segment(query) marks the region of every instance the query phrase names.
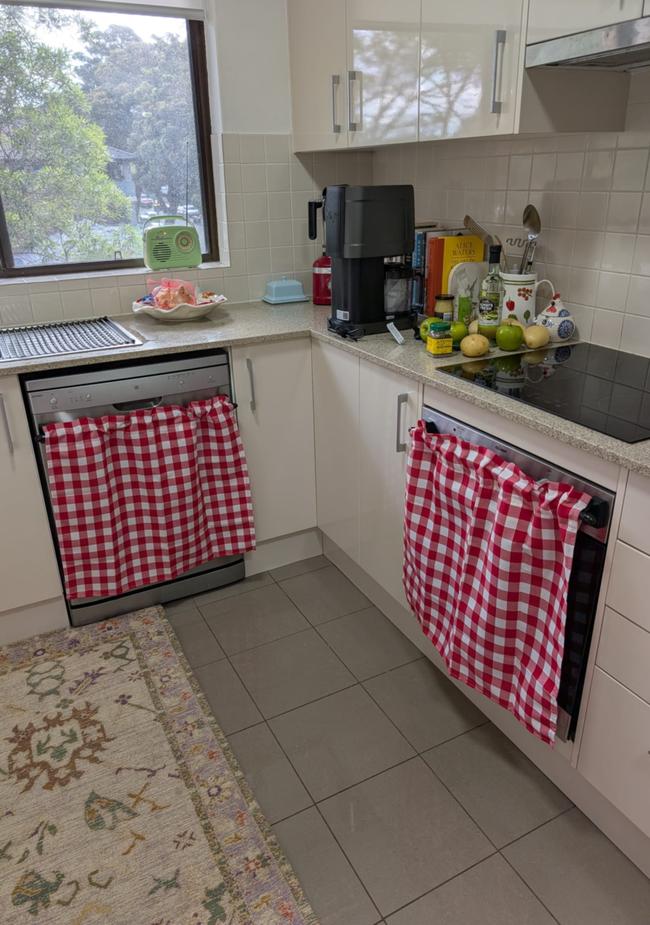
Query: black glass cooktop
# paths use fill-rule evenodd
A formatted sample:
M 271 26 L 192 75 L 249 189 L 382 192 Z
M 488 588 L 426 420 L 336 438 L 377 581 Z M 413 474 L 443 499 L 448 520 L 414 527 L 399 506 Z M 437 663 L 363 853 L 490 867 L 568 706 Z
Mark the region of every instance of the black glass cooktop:
M 473 360 L 438 368 L 443 372 L 509 396 L 522 402 L 629 443 L 636 443 L 650 438 L 650 359 L 586 343 L 566 345 L 521 354 Z

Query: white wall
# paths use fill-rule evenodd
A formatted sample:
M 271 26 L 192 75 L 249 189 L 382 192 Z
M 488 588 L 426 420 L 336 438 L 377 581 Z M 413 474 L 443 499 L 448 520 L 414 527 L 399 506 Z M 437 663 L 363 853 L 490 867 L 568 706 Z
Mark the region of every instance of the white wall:
M 289 133 L 291 129 L 288 36 L 286 0 L 208 0 L 216 27 L 221 103 L 222 131 L 228 133 Z

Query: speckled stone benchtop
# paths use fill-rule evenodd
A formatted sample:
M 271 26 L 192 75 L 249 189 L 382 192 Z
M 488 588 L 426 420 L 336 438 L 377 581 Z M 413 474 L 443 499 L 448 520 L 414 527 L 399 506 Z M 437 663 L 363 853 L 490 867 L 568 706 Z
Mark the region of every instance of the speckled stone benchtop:
M 76 354 L 45 360 L 0 361 L 0 376 L 110 362 L 188 352 L 205 349 L 280 341 L 308 336 L 328 342 L 344 350 L 454 396 L 560 441 L 636 472 L 650 476 L 650 440 L 635 444 L 629 444 L 513 400 L 507 396 L 475 386 L 471 382 L 439 374 L 440 366 L 458 362 L 458 356 L 435 359 L 408 335 L 404 345 L 397 345 L 389 334 L 366 337 L 358 342 L 346 340 L 327 332 L 328 309 L 305 303 L 272 306 L 262 302 L 224 305 L 213 310 L 207 318 L 191 322 L 165 324 L 146 316 L 122 315 L 113 318 L 143 341 L 140 346 Z

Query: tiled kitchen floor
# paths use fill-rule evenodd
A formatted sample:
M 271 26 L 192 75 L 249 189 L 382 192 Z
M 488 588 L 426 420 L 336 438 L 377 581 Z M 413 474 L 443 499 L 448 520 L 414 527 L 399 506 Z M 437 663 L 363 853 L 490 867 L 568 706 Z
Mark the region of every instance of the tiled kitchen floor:
M 610 925 L 650 925 L 650 882 L 439 672 L 326 558 L 318 557 L 245 580 L 239 584 L 170 605 L 166 610 L 216 716 L 323 925 Z

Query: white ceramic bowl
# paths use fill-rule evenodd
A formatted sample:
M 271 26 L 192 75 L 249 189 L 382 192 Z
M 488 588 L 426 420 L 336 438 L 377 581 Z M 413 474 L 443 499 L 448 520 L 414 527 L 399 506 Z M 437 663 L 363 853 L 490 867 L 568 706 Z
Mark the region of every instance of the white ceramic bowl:
M 197 319 L 205 316 L 215 307 L 224 303 L 227 301 L 226 297 L 221 296 L 213 301 L 194 305 L 186 303 L 180 304 L 171 309 L 165 310 L 159 308 L 154 305 L 140 302 L 133 302 L 132 305 L 133 312 L 137 314 L 143 313 L 163 322 L 177 322 Z

